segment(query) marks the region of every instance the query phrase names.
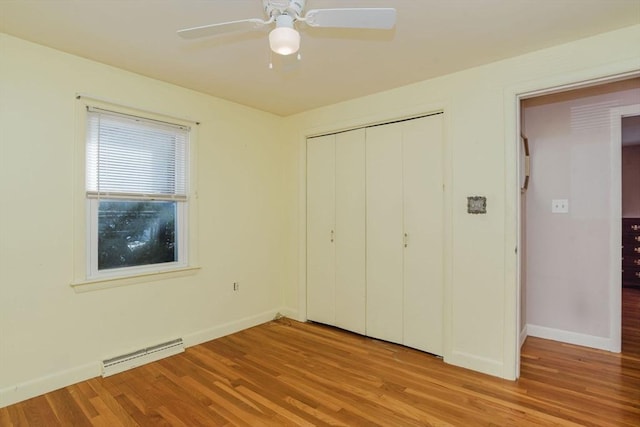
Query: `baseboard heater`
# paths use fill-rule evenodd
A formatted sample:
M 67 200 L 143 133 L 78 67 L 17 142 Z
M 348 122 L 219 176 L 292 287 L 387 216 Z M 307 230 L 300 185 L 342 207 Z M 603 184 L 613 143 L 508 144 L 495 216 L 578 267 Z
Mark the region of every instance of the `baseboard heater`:
M 156 361 L 185 351 L 183 340 L 180 338 L 174 340 L 139 350 L 130 353 L 105 360 L 102 363 L 102 377 L 106 377 L 155 361 Z

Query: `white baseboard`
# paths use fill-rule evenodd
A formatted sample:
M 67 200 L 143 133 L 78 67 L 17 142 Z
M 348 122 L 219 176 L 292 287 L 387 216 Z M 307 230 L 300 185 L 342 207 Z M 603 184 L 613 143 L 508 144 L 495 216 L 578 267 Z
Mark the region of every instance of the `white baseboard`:
M 528 335 L 528 325 L 524 325 L 524 326 L 520 332 L 519 340 L 520 348 L 523 345 Z
M 504 369 L 503 362 L 496 360 L 482 357 L 464 352 L 453 350 L 450 355 L 451 356 L 443 358 L 445 362 L 453 365 L 469 369 L 490 375 L 503 378 Z M 514 378 L 506 378 L 510 380 Z
M 70 385 L 96 377 L 101 374 L 101 362 L 97 362 L 87 364 L 63 371 L 50 374 L 8 387 L 0 390 L 0 408 L 50 392 Z
M 291 319 L 303 322 L 307 320 L 299 318 L 299 311 L 296 309 L 288 307 L 284 307 L 280 309 L 280 314 L 281 314 L 286 317 Z
M 279 311 L 278 309 L 274 309 L 259 314 L 236 320 L 186 335 L 182 337 L 186 347 L 189 347 L 216 339 L 228 335 L 265 323 L 274 319 Z
M 615 351 L 612 340 L 609 338 L 595 336 L 563 330 L 530 324 L 526 324 L 527 335 L 535 337 L 557 341 L 582 346 L 610 351 Z
M 83 381 L 100 376 L 102 360 L 29 380 L 0 390 L 0 408 L 10 405 Z M 297 317 L 297 310 L 285 308 L 266 311 L 259 314 L 230 322 L 210 328 L 185 335 L 183 340 L 186 347 L 193 346 L 256 326 L 274 319 L 277 313 L 293 318 Z

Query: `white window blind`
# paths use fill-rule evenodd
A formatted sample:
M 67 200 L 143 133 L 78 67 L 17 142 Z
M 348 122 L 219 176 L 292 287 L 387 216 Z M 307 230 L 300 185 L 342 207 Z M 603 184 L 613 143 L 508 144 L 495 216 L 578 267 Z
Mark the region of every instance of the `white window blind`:
M 155 121 L 93 108 L 88 108 L 86 158 L 87 164 L 86 173 L 87 197 L 124 199 L 187 200 L 187 167 L 189 127 Z

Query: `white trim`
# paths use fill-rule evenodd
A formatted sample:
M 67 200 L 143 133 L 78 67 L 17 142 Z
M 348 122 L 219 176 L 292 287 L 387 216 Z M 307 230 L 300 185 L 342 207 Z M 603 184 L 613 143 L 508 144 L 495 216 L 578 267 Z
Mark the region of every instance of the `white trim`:
M 122 278 L 188 268 L 189 253 L 188 236 L 189 231 L 188 200 L 191 159 L 189 155 L 191 143 L 190 126 L 122 112 L 117 108 L 107 109 L 86 104 L 84 117 L 85 124 L 85 153 L 96 151 L 94 155 L 87 155 L 83 164 L 87 188 L 85 205 L 87 210 L 85 240 L 86 281 L 100 281 L 105 283 L 109 278 Z M 171 202 L 175 207 L 175 260 L 171 262 L 130 266 L 100 270 L 98 264 L 98 228 L 100 203 L 108 199 L 116 201 L 145 202 Z M 119 186 L 114 187 L 114 192 L 102 191 L 101 170 L 102 162 L 100 154 L 101 141 L 100 132 L 103 128 L 102 119 L 113 121 L 113 126 L 139 130 L 151 128 L 157 128 L 169 133 L 176 141 L 175 151 L 166 158 L 169 163 L 160 166 L 174 166 L 172 175 L 176 185 L 171 188 L 176 193 L 164 194 L 144 194 L 121 192 Z M 130 173 L 137 165 L 126 163 L 117 166 L 123 166 Z M 136 187 L 132 190 L 144 191 L 146 186 Z M 128 133 L 124 137 L 128 143 L 132 134 Z M 123 152 L 117 152 L 116 159 L 122 157 Z M 143 139 L 146 144 L 156 141 Z M 162 179 L 169 179 L 172 177 L 162 175 Z M 162 191 L 171 191 L 165 187 Z
M 404 120 L 426 115 L 441 113 L 445 114 L 448 109 L 448 103 L 444 101 L 440 101 L 435 103 L 421 104 L 398 110 L 367 115 L 360 117 L 337 122 L 333 121 L 326 124 L 308 128 L 301 131 L 299 135 L 302 142 L 306 145 L 307 138 L 328 134 L 343 132 L 359 128 L 372 126 Z
M 454 336 L 453 278 L 454 274 L 453 267 L 453 246 L 453 235 L 454 231 L 453 224 L 454 213 L 453 188 L 453 172 L 454 168 L 452 136 L 453 132 L 453 119 L 454 115 L 448 102 L 443 102 L 441 110 L 443 114 L 443 159 L 443 182 L 444 186 L 443 197 L 444 210 L 443 215 L 443 299 L 443 309 L 442 352 L 443 360 L 447 363 L 452 363 L 451 358 L 455 341 Z
M 73 384 L 99 376 L 101 372 L 101 363 L 98 361 L 86 364 L 65 370 L 53 373 L 5 388 L 0 390 L 0 408 L 14 404 Z
M 511 224 L 509 212 L 518 212 L 520 199 L 518 167 L 520 150 L 520 129 L 521 119 L 519 114 L 521 100 L 532 97 L 574 89 L 608 83 L 640 76 L 636 59 L 632 59 L 588 69 L 577 72 L 552 76 L 548 78 L 515 85 L 505 89 L 505 110 L 506 118 L 505 123 L 506 141 L 512 140 L 511 144 L 505 143 L 505 170 L 507 181 L 505 186 L 506 194 L 505 207 L 506 211 L 505 226 L 506 232 L 511 226 L 516 232 L 516 243 L 520 241 L 521 218 L 519 214 L 514 214 L 515 224 Z M 520 373 L 520 347 L 518 338 L 520 321 L 519 317 L 521 312 L 521 280 L 519 276 L 521 267 L 520 256 L 510 259 L 510 251 L 505 250 L 505 286 L 506 290 L 505 309 L 505 325 L 509 324 L 508 319 L 513 319 L 515 328 L 511 331 L 504 331 L 505 378 L 509 373 L 510 358 L 514 355 L 513 376 L 518 377 Z M 515 292 L 509 293 L 510 285 L 515 280 Z M 513 275 L 510 274 L 510 264 L 517 268 Z M 508 250 L 510 242 L 505 242 Z
M 279 313 L 284 316 L 288 318 L 302 322 L 306 321 L 305 320 L 300 318 L 299 312 L 300 311 L 296 309 L 291 307 L 282 307 Z
M 515 129 L 515 146 L 506 142 L 510 140 L 508 123 L 504 123 L 507 131 L 505 138 L 505 144 L 506 162 L 514 164 L 515 168 L 511 179 L 505 179 L 505 196 L 514 195 L 517 202 L 509 211 L 509 203 L 505 203 L 505 230 L 509 225 L 509 218 L 515 218 L 515 241 L 505 241 L 505 302 L 515 299 L 516 303 L 515 307 L 509 307 L 507 302 L 505 309 L 504 325 L 509 325 L 508 318 L 515 315 L 515 326 L 512 334 L 509 330 L 504 330 L 504 339 L 503 356 L 505 363 L 503 377 L 510 376 L 509 370 L 513 369 L 513 375 L 516 379 L 520 377 L 520 362 L 522 340 L 518 333 L 522 320 L 522 312 L 520 303 L 522 299 L 520 286 L 522 279 L 521 275 L 523 246 L 522 241 L 521 207 L 524 194 L 521 190 L 520 177 L 520 160 L 522 147 L 520 143 L 522 131 L 521 126 L 521 99 L 516 96 L 514 105 L 515 113 L 514 117 Z M 511 255 L 510 246 L 515 245 L 514 249 L 516 262 L 515 271 L 510 272 L 508 259 Z M 514 343 L 516 347 L 515 359 L 513 363 L 513 368 L 509 367 L 509 359 Z M 515 278 L 515 292 L 511 291 L 508 285 L 510 278 Z M 509 232 L 504 234 L 509 237 Z M 510 102 L 514 102 L 513 97 Z
M 273 320 L 280 311 L 279 309 L 273 309 L 251 316 L 224 323 L 216 326 L 191 333 L 184 336 L 183 339 L 186 347 L 189 347 L 220 338 Z
M 531 90 L 521 95 L 520 100 L 528 99 L 548 95 L 591 87 L 639 77 L 640 76 L 640 72 L 636 70 L 633 70 L 613 75 L 607 74 L 600 77 L 592 78 L 586 78 L 584 81 L 579 79 L 572 82 L 551 87 L 547 87 Z
M 444 151 L 443 155 L 444 181 L 444 192 L 443 196 L 444 212 L 443 267 L 444 271 L 443 308 L 443 348 L 442 355 L 445 363 L 457 364 L 448 360 L 452 352 L 453 341 L 451 337 L 453 328 L 452 287 L 453 262 L 451 257 L 453 241 L 452 218 L 453 207 L 452 194 L 453 185 L 452 166 L 452 145 L 448 142 L 450 127 L 451 114 L 446 113 L 451 110 L 449 102 L 444 99 L 436 102 L 425 104 L 421 104 L 398 110 L 369 115 L 338 122 L 333 122 L 313 127 L 304 128 L 298 132 L 298 165 L 298 274 L 298 307 L 296 320 L 303 322 L 307 320 L 307 225 L 306 218 L 307 196 L 306 192 L 307 188 L 306 180 L 307 170 L 307 139 L 311 137 L 345 131 L 433 114 L 443 114 L 444 119 L 443 127 Z M 493 374 L 497 376 L 502 376 L 501 370 Z
M 307 136 L 303 133 L 299 133 L 299 156 L 298 161 L 299 165 L 298 172 L 299 172 L 298 179 L 299 184 L 298 189 L 298 287 L 298 316 L 301 321 L 307 321 L 307 315 L 307 251 L 307 183 L 306 179 L 307 175 Z
M 175 223 L 176 233 L 177 259 L 171 262 L 148 264 L 99 270 L 98 265 L 98 223 L 100 199 L 88 198 L 86 204 L 88 213 L 86 242 L 87 252 L 86 256 L 87 262 L 86 280 L 82 283 L 95 282 L 103 282 L 113 279 L 141 276 L 181 270 L 189 267 L 188 227 L 188 201 L 174 201 L 176 214 Z M 134 202 L 145 202 L 145 200 L 128 200 Z
M 611 163 L 610 167 L 611 173 L 610 213 L 611 217 L 610 224 L 610 239 L 609 312 L 609 333 L 611 340 L 611 347 L 607 349 L 614 352 L 621 352 L 622 288 L 620 268 L 621 264 L 621 227 L 622 207 L 621 203 L 622 197 L 622 173 L 621 169 L 622 151 L 622 117 L 640 115 L 640 104 L 624 106 L 610 109 L 610 155 Z
M 151 271 L 124 276 L 114 277 L 104 277 L 74 282 L 70 284 L 76 293 L 98 290 L 147 282 L 186 276 L 194 274 L 202 267 L 196 266 L 187 266 L 189 267 L 176 268 L 158 271 Z
M 528 336 L 536 337 L 551 340 L 587 347 L 610 351 L 612 347 L 612 338 L 601 337 L 568 331 L 531 324 L 526 325 Z
M 10 386 L 0 390 L 0 408 L 10 405 L 83 381 L 100 376 L 102 360 L 100 360 L 50 374 Z M 186 348 L 229 335 L 273 320 L 279 312 L 293 318 L 296 311 L 289 308 L 281 308 L 266 311 L 262 313 L 229 322 L 186 335 L 183 339 Z
M 451 159 L 450 148 L 447 142 L 447 128 L 449 121 L 446 112 L 450 109 L 447 101 L 417 105 L 393 112 L 386 112 L 358 117 L 338 122 L 333 122 L 300 130 L 298 134 L 298 311 L 298 320 L 303 322 L 307 320 L 307 139 L 315 136 L 346 131 L 353 129 L 400 120 L 432 113 L 444 113 L 445 127 L 443 134 L 445 141 L 445 159 Z M 443 328 L 444 335 L 451 330 L 449 322 L 451 311 L 447 310 L 448 304 L 451 300 L 449 291 L 450 287 L 451 276 L 446 274 L 447 270 L 445 267 L 445 278 Z M 444 200 L 445 206 L 445 218 L 447 218 L 447 212 L 451 213 L 451 195 L 452 183 L 451 172 L 444 177 L 445 190 Z M 452 266 L 451 262 L 447 257 L 447 251 L 451 246 L 446 245 L 452 238 L 451 230 L 445 224 L 445 265 Z M 445 338 L 444 358 L 447 354 L 447 339 Z
M 76 293 L 101 289 L 181 276 L 192 273 L 200 268 L 198 262 L 198 193 L 197 182 L 198 134 L 199 126 L 190 125 L 200 123 L 189 119 L 179 118 L 174 115 L 135 108 L 122 103 L 77 92 L 76 96 L 75 127 L 75 153 L 73 165 L 74 182 L 73 203 L 73 277 L 70 284 Z M 163 122 L 167 121 L 190 129 L 186 150 L 187 166 L 187 190 L 186 201 L 178 201 L 182 206 L 181 219 L 183 232 L 178 234 L 179 258 L 181 264 L 175 263 L 164 271 L 156 264 L 150 268 L 129 272 L 128 276 L 112 277 L 107 273 L 91 277 L 90 252 L 88 231 L 92 220 L 86 188 L 86 159 L 87 111 L 91 107 L 102 108 L 127 115 L 138 116 L 142 114 L 149 119 Z M 98 271 L 96 266 L 93 271 Z
M 503 362 L 500 360 L 495 360 L 456 350 L 453 350 L 448 359 L 444 362 L 457 366 L 494 376 L 512 380 L 516 378 L 512 376 L 503 376 L 504 371 Z
M 528 336 L 528 324 L 527 326 L 526 323 L 520 332 L 519 342 L 519 344 L 521 348 L 525 341 Z

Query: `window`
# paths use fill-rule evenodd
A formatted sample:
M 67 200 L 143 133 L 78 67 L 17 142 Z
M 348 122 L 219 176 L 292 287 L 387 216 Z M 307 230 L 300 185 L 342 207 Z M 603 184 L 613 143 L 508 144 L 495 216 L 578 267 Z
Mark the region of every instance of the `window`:
M 88 210 L 88 278 L 94 278 L 130 275 L 179 268 L 187 265 L 187 190 L 189 131 L 188 127 L 166 123 L 89 107 L 87 114 L 86 159 L 86 194 Z

